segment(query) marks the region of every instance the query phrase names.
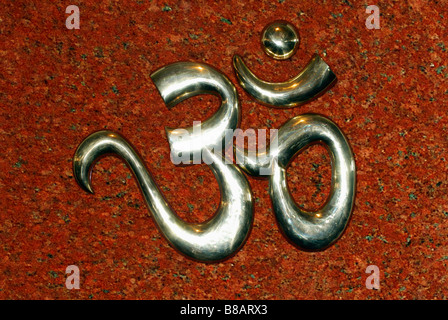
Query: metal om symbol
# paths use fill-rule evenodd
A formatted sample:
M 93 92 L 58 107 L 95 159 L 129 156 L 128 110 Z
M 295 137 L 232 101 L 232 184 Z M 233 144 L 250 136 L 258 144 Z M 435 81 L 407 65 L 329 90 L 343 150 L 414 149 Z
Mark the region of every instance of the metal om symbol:
M 229 257 L 241 248 L 248 236 L 253 220 L 253 202 L 249 183 L 242 171 L 254 176 L 260 176 L 260 169 L 268 170 L 270 174 L 262 177 L 269 179 L 269 190 L 274 213 L 284 235 L 297 246 L 306 250 L 319 250 L 327 247 L 339 238 L 346 226 L 351 214 L 355 192 L 355 163 L 349 144 L 340 129 L 330 120 L 317 114 L 303 114 L 290 119 L 278 131 L 278 145 L 269 147 L 264 153 L 250 158 L 247 149 L 234 148 L 239 165 L 226 162 L 222 155 L 211 150 L 224 150 L 230 146 L 225 137 L 227 131 L 237 129 L 240 123 L 241 112 L 236 89 L 227 77 L 209 65 L 190 62 L 177 62 L 161 68 L 150 76 L 168 108 L 198 94 L 214 94 L 221 98 L 221 106 L 214 115 L 200 124 L 200 130 L 194 130 L 195 126 L 184 129 L 188 134 L 179 138 L 177 130 L 166 128 L 171 154 L 187 156 L 190 162 L 199 157 L 210 167 L 219 185 L 221 197 L 219 208 L 212 218 L 202 223 L 188 223 L 179 218 L 166 201 L 140 156 L 126 139 L 117 133 L 109 131 L 100 131 L 92 134 L 80 144 L 74 156 L 73 167 L 77 182 L 86 191 L 93 192 L 90 178 L 93 165 L 100 157 L 110 154 L 118 155 L 125 161 L 134 174 L 146 203 L 160 231 L 172 246 L 188 257 L 201 261 L 218 261 Z M 234 65 L 239 81 L 243 88 L 257 100 L 266 105 L 285 108 L 299 105 L 321 94 L 336 78 L 326 64 L 319 58 L 314 57 L 301 74 L 285 83 L 277 84 L 264 82 L 253 75 L 247 68 L 240 57 L 235 56 Z M 326 146 L 332 161 L 332 178 L 329 198 L 324 207 L 315 212 L 305 212 L 296 205 L 288 189 L 286 173 L 289 164 L 296 155 L 312 143 L 321 143 Z M 284 47 L 279 48 L 269 42 L 280 32 L 283 38 L 293 27 L 281 21 L 268 26 L 263 33 L 264 44 L 273 58 L 283 59 L 295 51 L 296 41 L 290 46 L 283 40 Z

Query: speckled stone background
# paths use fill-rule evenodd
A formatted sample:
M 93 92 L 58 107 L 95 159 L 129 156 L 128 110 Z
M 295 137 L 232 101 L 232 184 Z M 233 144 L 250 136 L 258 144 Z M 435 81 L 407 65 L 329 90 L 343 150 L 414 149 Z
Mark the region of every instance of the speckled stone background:
M 448 55 L 447 1 L 304 1 L 284 0 L 223 2 L 202 1 L 1 1 L 0 17 L 0 190 L 0 299 L 447 299 L 448 291 L 447 267 L 448 263 L 447 141 Z M 168 111 L 148 75 L 162 66 L 178 61 L 200 61 L 218 68 L 236 84 L 242 107 L 242 129 L 277 128 L 294 115 L 309 112 L 324 114 L 338 124 L 348 137 L 356 158 L 358 183 L 353 216 L 344 234 L 336 244 L 322 252 L 302 252 L 290 244 L 278 230 L 267 192 L 268 182 L 249 178 L 255 201 L 254 226 L 244 247 L 233 257 L 216 265 L 193 262 L 170 247 L 154 225 L 133 176 L 118 158 L 103 158 L 93 169 L 94 196 L 81 191 L 72 174 L 72 158 L 78 144 L 92 132 L 106 128 L 120 132 L 136 146 L 173 208 L 187 221 L 203 221 L 214 214 L 220 200 L 216 182 L 207 165 L 176 167 L 169 161 L 169 151 L 164 126 L 181 127 L 209 118 L 219 107 L 218 98 L 206 95 L 190 99 Z M 304 106 L 288 110 L 269 109 L 253 102 L 237 83 L 231 61 L 238 52 L 254 72 L 268 81 L 283 81 L 297 74 L 315 52 L 321 55 L 338 76 L 338 82 L 327 94 Z M 297 202 L 310 210 L 323 204 L 330 191 L 330 158 L 323 147 L 313 146 L 297 157 L 289 169 L 289 185 Z M 277 19 L 287 19 L 299 29 L 301 40 L 298 52 L 288 61 L 275 61 L 263 54 L 258 37 L 266 24 Z M 365 6 L 377 3 L 381 11 L 380 30 L 367 30 Z M 81 277 L 81 290 L 68 290 L 65 285 L 67 265 L 78 265 Z M 67 5 L 77 5 L 80 10 L 80 30 L 68 30 L 65 25 Z M 374 264 L 380 268 L 380 290 L 366 290 L 366 267 Z

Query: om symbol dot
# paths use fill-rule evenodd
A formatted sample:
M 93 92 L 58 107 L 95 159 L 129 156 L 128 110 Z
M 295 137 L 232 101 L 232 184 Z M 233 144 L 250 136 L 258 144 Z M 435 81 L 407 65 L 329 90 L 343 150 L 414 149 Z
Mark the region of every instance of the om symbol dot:
M 286 21 L 281 20 L 277 20 L 267 25 L 262 32 L 261 41 L 263 48 L 267 55 L 275 59 L 280 60 L 284 60 L 290 58 L 296 51 L 298 47 L 299 43 L 299 36 L 297 31 L 295 27 L 291 24 Z

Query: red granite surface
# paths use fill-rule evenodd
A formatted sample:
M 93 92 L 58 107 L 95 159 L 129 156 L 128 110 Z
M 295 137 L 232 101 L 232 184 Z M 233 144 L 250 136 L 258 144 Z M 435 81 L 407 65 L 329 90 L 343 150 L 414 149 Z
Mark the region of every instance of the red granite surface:
M 2 148 L 0 159 L 0 299 L 447 299 L 448 291 L 447 267 L 448 263 L 447 141 L 448 54 L 447 1 L 380 1 L 381 30 L 368 30 L 365 25 L 367 1 L 241 1 L 237 2 L 187 1 L 83 1 L 59 2 L 29 1 L 2 1 L 0 13 L 0 140 Z M 220 197 L 216 182 L 206 165 L 176 168 L 170 161 L 164 126 L 186 127 L 215 113 L 219 100 L 209 96 L 195 97 L 168 111 L 148 75 L 164 65 L 178 61 L 196 61 L 208 63 L 222 71 L 236 84 L 231 61 L 238 52 L 254 72 L 269 81 L 283 81 L 297 74 L 313 54 L 318 52 L 332 68 L 340 81 L 328 93 L 307 105 L 289 110 L 268 109 L 254 102 L 237 84 L 242 107 L 242 128 L 277 128 L 294 115 L 309 112 L 321 113 L 336 122 L 347 135 L 356 157 L 358 179 L 355 208 L 348 228 L 337 243 L 323 252 L 302 252 L 288 243 L 277 228 L 267 192 L 267 182 L 249 178 L 255 201 L 254 227 L 244 247 L 233 258 L 214 264 L 195 263 L 170 247 L 155 227 L 132 175 L 120 160 L 108 157 L 100 161 L 93 171 L 94 196 L 81 191 L 72 174 L 72 158 L 77 145 L 92 132 L 105 128 L 121 132 L 137 147 L 174 209 L 187 221 L 203 221 L 215 212 Z M 329 194 L 330 164 L 326 150 L 316 145 L 297 157 L 289 170 L 291 189 L 297 202 L 308 208 L 318 208 Z M 287 61 L 273 61 L 262 52 L 258 36 L 266 24 L 277 19 L 285 19 L 297 26 L 302 40 L 297 54 Z M 81 274 L 81 290 L 68 290 L 65 286 L 65 267 L 77 264 Z M 65 7 L 73 4 L 80 7 L 81 30 L 67 30 Z M 377 264 L 381 273 L 380 290 L 366 290 L 366 267 Z

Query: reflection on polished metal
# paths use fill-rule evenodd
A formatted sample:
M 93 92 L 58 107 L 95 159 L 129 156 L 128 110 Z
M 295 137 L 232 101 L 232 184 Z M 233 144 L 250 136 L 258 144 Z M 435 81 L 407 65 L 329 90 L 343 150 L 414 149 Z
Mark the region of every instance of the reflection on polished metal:
M 92 192 L 91 181 L 91 171 L 94 163 L 99 157 L 109 154 L 119 155 L 128 165 L 133 172 L 149 209 L 160 231 L 172 245 L 185 255 L 200 261 L 217 261 L 227 258 L 239 249 L 244 242 L 251 228 L 253 213 L 252 197 L 249 184 L 242 172 L 235 165 L 227 165 L 222 158 L 205 149 L 203 153 L 211 158 L 211 169 L 217 179 L 221 194 L 221 200 L 219 208 L 212 218 L 202 223 L 188 223 L 179 218 L 172 210 L 160 191 L 150 173 L 146 168 L 144 163 L 132 146 L 123 137 L 116 133 L 108 131 L 100 131 L 89 136 L 79 146 L 74 157 L 74 174 L 79 185 L 87 191 Z
M 290 58 L 296 51 L 298 47 L 299 41 L 299 36 L 297 31 L 294 26 L 286 21 L 278 20 L 271 23 L 265 27 L 262 33 L 261 41 L 263 46 L 264 51 L 271 57 L 278 60 L 284 60 Z
M 195 159 L 200 159 L 202 150 L 206 149 L 219 148 L 220 151 L 226 149 L 229 145 L 224 145 L 226 129 L 234 129 L 238 127 L 240 122 L 240 115 L 241 111 L 239 107 L 238 95 L 234 86 L 227 77 L 220 72 L 208 65 L 200 63 L 188 62 L 178 62 L 163 67 L 152 74 L 151 77 L 167 107 L 170 108 L 190 97 L 201 94 L 212 94 L 221 98 L 222 102 L 220 108 L 208 119 L 202 122 L 198 125 L 183 129 L 178 129 L 166 128 L 166 131 L 172 154 L 178 157 L 185 156 L 187 153 L 191 162 Z M 233 142 L 229 140 L 228 143 Z
M 233 63 L 240 85 L 256 100 L 265 105 L 278 108 L 291 108 L 305 103 L 323 94 L 333 83 L 336 79 L 335 75 L 327 64 L 318 55 L 314 55 L 304 69 L 295 77 L 285 82 L 277 83 L 267 82 L 257 77 L 245 64 L 240 56 L 235 55 L 233 59 Z
M 265 154 L 257 154 L 258 158 L 251 157 L 246 149 L 235 148 L 235 153 L 242 169 L 251 175 L 263 177 L 259 175 L 260 168 L 270 170 L 269 183 L 270 196 L 275 214 L 279 225 L 283 232 L 293 243 L 306 250 L 320 250 L 326 248 L 339 238 L 349 221 L 354 201 L 356 181 L 356 171 L 354 158 L 350 147 L 345 137 L 337 125 L 323 116 L 312 114 L 305 114 L 294 117 L 284 124 L 278 131 L 278 143 L 275 149 L 267 148 Z M 326 146 L 332 161 L 332 178 L 330 195 L 325 205 L 315 212 L 307 212 L 301 209 L 295 202 L 288 188 L 286 173 L 289 164 L 298 153 L 308 146 L 314 143 L 321 143 Z

